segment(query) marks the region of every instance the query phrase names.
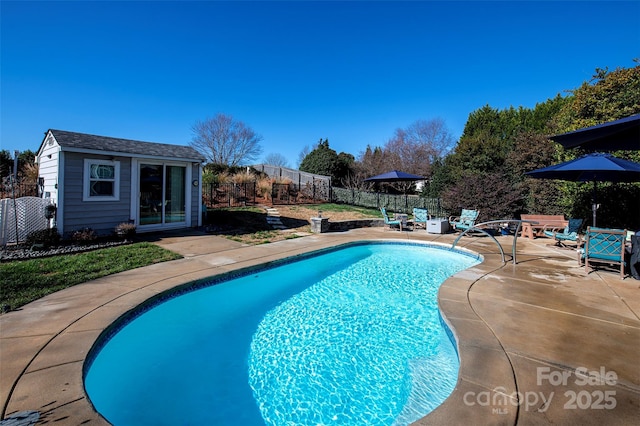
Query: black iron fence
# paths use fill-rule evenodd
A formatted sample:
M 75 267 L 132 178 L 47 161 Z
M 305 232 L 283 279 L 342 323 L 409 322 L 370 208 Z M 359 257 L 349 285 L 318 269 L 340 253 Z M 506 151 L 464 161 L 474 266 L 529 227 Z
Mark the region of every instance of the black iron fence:
M 331 187 L 327 181 L 316 181 L 300 185 L 292 183 L 284 184 L 275 183 L 266 187 L 260 186 L 257 182 L 241 183 L 215 183 L 203 185 L 203 202 L 206 207 L 213 208 L 252 206 L 264 204 L 275 205 L 298 204 L 307 204 L 331 202 L 360 206 L 378 209 L 384 207 L 393 212 L 406 213 L 411 213 L 414 208 L 426 208 L 432 217 L 445 217 L 449 215 L 442 207 L 439 198 L 427 198 L 415 195 L 399 195 L 374 192 L 369 192 L 335 187 Z
M 448 217 L 448 213 L 442 207 L 440 198 L 428 198 L 416 195 L 398 194 L 389 194 L 385 193 L 360 191 L 355 189 L 338 188 L 334 187 L 332 190 L 332 202 L 379 209 L 384 206 L 389 211 L 401 213 L 412 213 L 413 208 L 426 208 L 431 216 L 436 217 Z
M 257 182 L 250 182 L 248 183 L 221 183 L 203 184 L 203 203 L 208 207 L 212 208 L 245 206 L 258 204 Z
M 34 183 L 12 183 L 0 180 L 0 199 L 11 198 L 19 198 L 28 196 L 32 196 L 36 197 L 39 196 L 39 186 Z
M 331 192 L 332 188 L 327 181 L 317 181 L 308 183 L 301 185 L 291 184 L 278 184 L 274 183 L 272 186 L 271 198 L 273 204 L 302 204 L 331 202 Z
M 265 187 L 260 186 L 257 182 L 239 183 L 215 183 L 203 185 L 203 203 L 209 208 L 235 207 L 265 204 L 301 204 L 329 202 L 331 187 L 324 180 L 301 185 L 291 184 L 275 184 Z

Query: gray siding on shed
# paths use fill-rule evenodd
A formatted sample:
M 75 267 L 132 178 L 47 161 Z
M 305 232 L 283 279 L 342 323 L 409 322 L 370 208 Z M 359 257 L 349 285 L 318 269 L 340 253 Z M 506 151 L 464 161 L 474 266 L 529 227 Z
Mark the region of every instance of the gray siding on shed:
M 116 224 L 129 221 L 131 208 L 130 204 L 131 198 L 131 159 L 126 157 L 117 157 L 116 161 L 120 161 L 119 201 L 83 201 L 84 159 L 110 160 L 111 156 L 91 155 L 69 152 L 62 152 L 65 156 L 65 172 L 64 187 L 60 189 L 64 192 L 64 232 L 66 237 L 74 231 L 88 227 L 93 229 L 97 233 L 101 235 L 113 234 Z
M 191 188 L 191 227 L 197 227 L 199 222 L 198 221 L 201 214 L 201 201 L 202 197 L 201 188 L 199 184 L 196 188 L 189 184 L 189 188 Z M 199 165 L 191 165 L 191 181 L 199 179 Z

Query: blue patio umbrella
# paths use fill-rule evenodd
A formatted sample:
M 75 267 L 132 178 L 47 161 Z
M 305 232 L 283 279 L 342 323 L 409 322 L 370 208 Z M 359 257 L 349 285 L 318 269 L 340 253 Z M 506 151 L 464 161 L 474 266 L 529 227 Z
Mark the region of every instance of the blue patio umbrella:
M 372 182 L 409 182 L 422 180 L 426 180 L 425 177 L 404 172 L 396 170 L 392 170 L 392 171 L 371 177 L 365 179 L 365 181 Z M 408 199 L 405 187 L 405 208 L 408 209 Z M 380 205 L 379 194 L 378 195 L 378 205 Z
M 365 181 L 376 182 L 391 182 L 408 181 L 412 181 L 425 180 L 425 177 L 404 172 L 395 170 L 371 177 L 365 179 Z
M 566 148 L 579 148 L 590 151 L 640 150 L 640 114 L 636 114 L 628 117 L 562 134 L 548 137 Z
M 524 173 L 532 178 L 553 179 L 578 182 L 586 182 L 593 181 L 593 226 L 596 226 L 596 210 L 597 206 L 596 201 L 597 181 L 612 182 L 640 182 L 640 164 L 630 161 L 618 158 L 606 153 L 593 153 L 582 156 L 576 159 L 532 171 Z

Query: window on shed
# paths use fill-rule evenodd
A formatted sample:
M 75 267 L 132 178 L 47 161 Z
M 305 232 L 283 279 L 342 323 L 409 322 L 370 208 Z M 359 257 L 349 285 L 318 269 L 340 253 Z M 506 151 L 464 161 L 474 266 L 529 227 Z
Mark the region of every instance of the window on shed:
M 84 159 L 84 176 L 83 201 L 115 201 L 119 200 L 119 174 L 120 163 L 116 161 Z

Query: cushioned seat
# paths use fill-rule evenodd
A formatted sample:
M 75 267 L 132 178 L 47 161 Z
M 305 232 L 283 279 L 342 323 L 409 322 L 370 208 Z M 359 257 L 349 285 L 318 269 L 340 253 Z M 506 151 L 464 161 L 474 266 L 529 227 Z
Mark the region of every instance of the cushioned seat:
M 427 222 L 431 217 L 428 213 L 428 209 L 424 208 L 413 208 L 413 224 L 414 228 L 419 225 L 426 229 L 427 223 Z
M 584 262 L 586 271 L 589 272 L 589 269 L 595 269 L 595 264 L 604 263 L 620 267 L 620 275 L 624 279 L 625 255 L 625 242 L 627 230 L 588 227 L 585 236 L 585 244 L 584 249 L 581 254 L 581 258 Z
M 565 243 L 570 241 L 576 243 L 576 247 L 580 246 L 582 240 L 582 236 L 579 233 L 582 227 L 584 220 L 582 219 L 569 219 L 568 224 L 561 232 L 554 230 L 545 230 L 543 231 L 546 236 L 555 239 L 558 246 L 562 246 L 566 247 Z
M 385 208 L 380 208 L 380 210 L 383 216 L 385 224 L 386 225 L 390 228 L 394 228 L 397 226 L 400 231 L 402 231 L 402 221 L 398 220 L 390 220 Z
M 470 209 L 462 209 L 461 215 L 456 217 L 452 216 L 448 219 L 451 226 L 454 230 L 458 230 L 463 231 L 468 229 L 474 226 L 477 219 L 479 215 L 479 211 Z

